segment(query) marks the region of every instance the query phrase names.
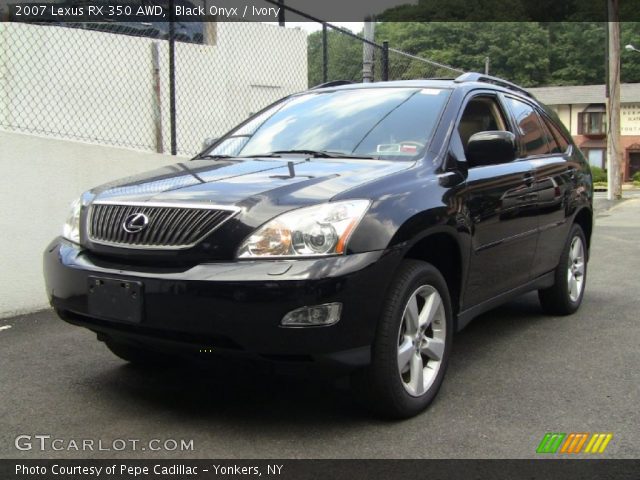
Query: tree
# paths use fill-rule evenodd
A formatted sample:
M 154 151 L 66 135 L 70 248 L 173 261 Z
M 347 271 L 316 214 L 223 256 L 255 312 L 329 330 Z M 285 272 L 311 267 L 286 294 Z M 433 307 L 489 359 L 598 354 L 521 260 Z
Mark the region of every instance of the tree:
M 387 40 L 392 48 L 467 71 L 483 71 L 485 57 L 490 56 L 492 74 L 525 86 L 602 84 L 605 80 L 605 24 L 600 22 L 399 22 L 378 22 L 376 29 L 376 43 Z M 362 42 L 336 31 L 329 31 L 328 72 L 329 80 L 343 79 L 362 81 Z M 455 71 L 440 68 L 391 51 L 389 59 L 389 79 L 402 79 L 449 77 L 457 75 Z M 309 35 L 309 85 L 315 85 L 322 82 L 322 32 Z M 622 82 L 640 82 L 640 53 L 623 51 L 621 64 Z M 622 22 L 621 27 L 621 46 L 631 42 L 640 48 L 640 22 Z M 573 10 L 567 10 L 573 18 L 592 17 L 589 13 L 579 12 L 577 8 L 592 8 L 591 4 L 577 5 Z M 378 49 L 375 77 L 380 78 L 380 53 Z M 488 5 L 488 1 L 473 0 L 469 5 Z M 533 9 L 532 2 L 527 2 L 527 11 Z M 446 8 L 454 8 L 459 3 L 453 2 Z M 416 6 L 404 6 L 400 10 Z M 548 4 L 543 2 L 538 9 Z
M 624 49 L 624 45 L 632 44 L 640 48 L 640 22 L 621 22 L 621 45 L 623 49 L 621 54 L 621 78 L 623 83 L 633 83 L 640 82 L 640 53 L 636 52 L 629 52 Z
M 388 40 L 393 47 L 406 52 L 465 70 L 483 71 L 485 56 L 491 57 L 492 74 L 504 77 L 526 86 L 533 86 L 544 82 L 548 74 L 549 61 L 546 52 L 548 48 L 548 36 L 546 30 L 536 23 L 508 22 L 416 22 L 396 23 L 380 23 L 375 33 L 378 41 Z M 391 71 L 396 73 L 392 62 Z
M 603 23 L 585 22 L 564 22 L 547 24 L 550 48 L 548 52 L 550 65 L 550 76 L 546 83 L 553 85 L 572 85 L 601 84 L 605 82 L 605 59 L 606 33 Z
M 327 33 L 328 53 L 328 80 L 350 80 L 358 82 L 362 81 L 362 42 L 339 31 L 329 29 Z M 313 86 L 322 83 L 323 79 L 322 75 L 323 61 L 322 31 L 312 33 L 308 37 L 308 67 L 309 85 Z

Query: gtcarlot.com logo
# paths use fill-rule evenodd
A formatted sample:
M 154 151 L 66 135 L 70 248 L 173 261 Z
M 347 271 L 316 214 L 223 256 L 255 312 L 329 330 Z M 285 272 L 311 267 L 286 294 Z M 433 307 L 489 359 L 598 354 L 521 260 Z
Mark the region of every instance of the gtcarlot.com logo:
M 604 452 L 613 437 L 613 433 L 568 433 L 546 433 L 539 445 L 536 451 L 537 453 L 552 454 L 558 453 L 563 454 L 576 454 L 580 453 L 591 454 L 600 454 Z
M 146 440 L 130 438 L 118 438 L 110 440 L 86 438 L 59 438 L 46 434 L 30 435 L 18 435 L 15 439 L 14 444 L 16 449 L 22 451 L 75 451 L 79 452 L 96 451 L 194 451 L 194 440 L 176 439 L 152 439 Z

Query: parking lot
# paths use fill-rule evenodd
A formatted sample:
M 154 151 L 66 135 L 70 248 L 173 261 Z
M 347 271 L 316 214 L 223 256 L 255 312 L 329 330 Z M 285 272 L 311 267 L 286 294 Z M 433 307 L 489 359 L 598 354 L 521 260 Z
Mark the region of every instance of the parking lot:
M 535 449 L 546 432 L 612 432 L 614 437 L 602 457 L 637 458 L 640 454 L 640 369 L 640 326 L 637 285 L 640 278 L 640 199 L 632 199 L 599 214 L 595 231 L 585 299 L 580 311 L 571 317 L 555 318 L 543 315 L 533 293 L 481 316 L 456 337 L 448 376 L 434 404 L 422 415 L 403 422 L 387 422 L 370 417 L 354 400 L 342 383 L 309 376 L 302 378 L 266 375 L 245 367 L 224 364 L 212 369 L 169 370 L 150 373 L 123 363 L 95 341 L 95 335 L 58 320 L 51 311 L 0 321 L 0 456 L 6 458 L 80 457 L 163 458 L 514 458 L 536 457 Z M 68 440 L 95 439 L 111 446 L 114 439 L 158 439 L 193 440 L 193 451 L 139 450 L 78 452 L 74 450 L 17 450 L 14 445 L 16 436 L 41 434 Z

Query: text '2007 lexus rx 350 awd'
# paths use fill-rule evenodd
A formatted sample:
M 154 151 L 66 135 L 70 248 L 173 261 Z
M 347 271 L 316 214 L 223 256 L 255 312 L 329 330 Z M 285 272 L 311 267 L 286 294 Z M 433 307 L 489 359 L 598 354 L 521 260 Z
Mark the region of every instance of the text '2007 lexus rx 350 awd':
M 576 312 L 584 294 L 592 223 L 592 180 L 587 162 L 555 115 L 524 90 L 506 81 L 471 73 L 452 80 L 424 80 L 358 84 L 337 82 L 284 98 L 255 115 L 218 140 L 195 159 L 94 188 L 74 202 L 60 238 L 53 240 L 44 253 L 44 270 L 49 301 L 63 320 L 93 330 L 118 357 L 145 364 L 200 355 L 202 351 L 280 362 L 332 366 L 349 373 L 358 396 L 378 413 L 399 418 L 417 414 L 433 400 L 442 382 L 451 352 L 453 335 L 476 316 L 517 295 L 537 289 L 543 310 L 559 316 Z

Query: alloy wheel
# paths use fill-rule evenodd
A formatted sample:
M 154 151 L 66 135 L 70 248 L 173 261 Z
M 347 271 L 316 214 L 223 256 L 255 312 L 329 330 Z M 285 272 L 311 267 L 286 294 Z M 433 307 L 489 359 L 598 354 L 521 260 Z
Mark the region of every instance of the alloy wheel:
M 433 286 L 425 285 L 418 288 L 410 297 L 405 307 L 398 336 L 398 352 L 397 356 L 399 373 L 404 387 L 411 396 L 418 397 L 427 392 L 433 383 L 441 366 L 444 353 L 446 336 L 446 321 L 444 305 L 439 293 Z
M 568 267 L 567 276 L 569 296 L 572 302 L 576 302 L 581 295 L 584 284 L 585 263 L 584 262 L 584 246 L 581 238 L 577 236 L 572 239 L 568 257 Z

